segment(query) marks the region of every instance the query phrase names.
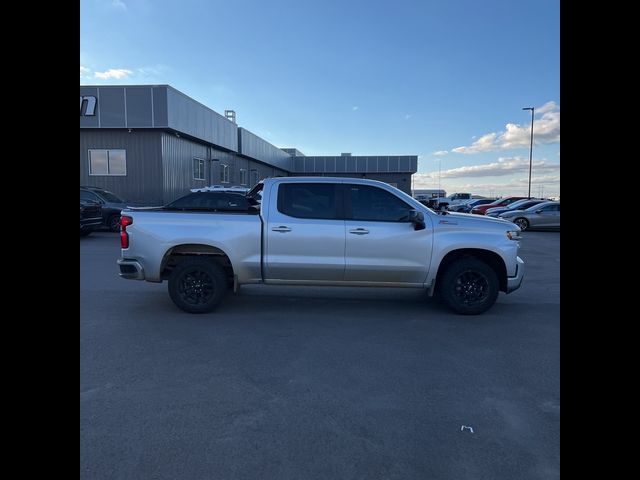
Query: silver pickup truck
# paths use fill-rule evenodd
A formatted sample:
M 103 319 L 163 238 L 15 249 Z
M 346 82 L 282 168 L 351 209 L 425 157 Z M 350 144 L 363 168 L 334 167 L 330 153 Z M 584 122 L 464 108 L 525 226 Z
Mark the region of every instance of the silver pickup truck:
M 121 278 L 158 282 L 168 280 L 169 296 L 180 309 L 193 313 L 212 312 L 228 290 L 236 291 L 243 284 L 410 287 L 425 289 L 429 295 L 438 294 L 451 309 L 462 314 L 480 314 L 495 304 L 499 291 L 509 293 L 521 287 L 525 263 L 517 256 L 521 230 L 509 221 L 466 214 L 434 212 L 403 192 L 385 183 L 364 179 L 317 177 L 267 178 L 246 194 L 249 198 L 261 200 L 244 209 L 217 207 L 197 209 L 167 208 L 123 211 L 121 219 L 121 257 L 118 261 Z

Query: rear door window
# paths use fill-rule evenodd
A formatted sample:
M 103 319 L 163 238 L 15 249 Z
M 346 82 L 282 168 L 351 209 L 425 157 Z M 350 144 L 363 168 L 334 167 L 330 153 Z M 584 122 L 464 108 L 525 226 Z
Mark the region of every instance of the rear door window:
M 278 189 L 278 203 L 277 207 L 279 212 L 285 215 L 297 218 L 322 219 L 334 219 L 338 218 L 337 188 L 335 184 L 325 183 L 282 183 Z
M 100 201 L 98 197 L 93 193 L 85 190 L 80 190 L 80 200 L 82 200 L 94 202 L 98 202 Z

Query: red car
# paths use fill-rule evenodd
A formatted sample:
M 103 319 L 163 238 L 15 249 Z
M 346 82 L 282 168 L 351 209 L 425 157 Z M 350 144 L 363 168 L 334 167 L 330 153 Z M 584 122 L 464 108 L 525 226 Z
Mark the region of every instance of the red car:
M 527 198 L 529 197 L 512 196 L 514 197 L 506 197 L 498 199 L 491 203 L 481 205 L 474 207 L 471 211 L 472 214 L 476 214 L 485 215 L 486 211 L 490 208 L 499 207 L 503 207 L 508 205 L 518 200 Z

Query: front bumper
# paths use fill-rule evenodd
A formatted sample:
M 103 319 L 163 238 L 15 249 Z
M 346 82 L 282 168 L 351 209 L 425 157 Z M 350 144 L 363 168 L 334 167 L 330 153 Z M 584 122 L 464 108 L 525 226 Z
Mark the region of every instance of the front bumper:
M 517 257 L 516 275 L 513 277 L 507 277 L 507 288 L 506 293 L 508 294 L 520 288 L 523 278 L 525 269 L 524 266 L 524 261 L 519 257 Z
M 134 260 L 122 259 L 118 259 L 117 263 L 120 269 L 119 275 L 123 278 L 128 279 L 145 280 L 144 269 L 138 261 Z

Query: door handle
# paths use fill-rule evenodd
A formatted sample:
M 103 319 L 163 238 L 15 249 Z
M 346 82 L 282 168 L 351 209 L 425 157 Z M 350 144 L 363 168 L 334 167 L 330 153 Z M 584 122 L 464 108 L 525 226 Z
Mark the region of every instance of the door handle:
M 272 231 L 285 233 L 291 231 L 291 228 L 284 226 L 280 226 L 272 228 Z
M 349 230 L 349 233 L 359 235 L 364 235 L 369 233 L 369 230 L 362 228 L 356 228 L 358 229 L 353 229 Z

